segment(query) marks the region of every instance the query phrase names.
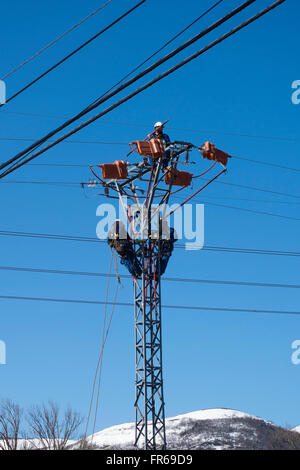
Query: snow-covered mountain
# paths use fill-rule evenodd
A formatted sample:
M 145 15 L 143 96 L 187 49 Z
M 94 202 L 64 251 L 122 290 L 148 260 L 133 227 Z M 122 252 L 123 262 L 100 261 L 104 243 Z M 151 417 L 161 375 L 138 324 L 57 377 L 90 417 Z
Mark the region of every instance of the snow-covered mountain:
M 167 450 L 204 450 L 208 449 L 215 450 L 237 449 L 262 450 L 300 450 L 300 425 L 291 430 L 279 427 L 261 418 L 236 410 L 219 408 L 195 411 L 166 419 Z M 68 441 L 67 449 L 90 448 L 104 450 L 134 450 L 135 423 L 126 423 L 110 427 L 88 437 L 85 442 L 81 441 Z M 20 439 L 17 447 L 21 450 L 26 449 L 30 450 L 43 448 L 42 443 L 37 439 Z
M 218 408 L 195 411 L 166 419 L 166 432 L 168 449 L 248 449 L 300 449 L 300 435 L 289 430 L 278 427 L 262 419 L 237 410 L 223 409 Z M 134 423 L 125 423 L 105 429 L 88 438 L 88 442 L 99 449 L 107 450 L 118 449 L 134 449 Z

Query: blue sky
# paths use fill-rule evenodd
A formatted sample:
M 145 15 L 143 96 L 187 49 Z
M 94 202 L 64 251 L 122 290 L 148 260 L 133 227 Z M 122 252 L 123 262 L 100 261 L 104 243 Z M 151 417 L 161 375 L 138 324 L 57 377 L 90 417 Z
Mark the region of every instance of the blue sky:
M 172 139 L 191 141 L 199 146 L 208 139 L 232 155 L 298 168 L 300 107 L 291 103 L 292 82 L 300 78 L 297 42 L 299 3 L 288 0 L 285 4 L 79 133 L 71 140 L 121 143 L 114 145 L 63 143 L 38 158 L 34 163 L 96 164 L 124 158 L 128 147 L 121 144 L 145 137 L 155 121 L 170 119 L 167 130 Z M 300 425 L 298 398 L 300 367 L 291 363 L 291 343 L 300 337 L 300 317 L 272 314 L 177 310 L 163 312 L 164 364 L 166 415 L 170 416 L 203 408 L 224 407 L 239 409 L 262 417 L 281 425 Z M 0 139 L 37 139 L 91 102 L 193 20 L 213 2 L 148 0 L 145 5 L 54 72 L 0 110 Z M 10 397 L 24 406 L 52 399 L 64 406 L 69 403 L 83 414 L 87 414 L 91 385 L 97 359 L 104 310 L 102 306 L 5 300 L 1 299 L 0 337 L 7 345 L 7 365 L 0 365 L 1 397 Z M 220 181 L 260 188 L 296 196 L 288 197 L 215 183 L 196 198 L 205 203 L 205 245 L 291 251 L 299 251 L 300 221 L 221 207 L 217 204 L 299 218 L 299 173 L 232 158 L 228 172 Z M 97 223 L 96 209 L 104 198 L 85 198 L 79 183 L 90 178 L 89 170 L 82 167 L 56 167 L 27 165 L 0 182 L 1 230 L 61 234 L 94 237 Z M 100 2 L 60 1 L 42 2 L 13 0 L 2 5 L 1 46 L 1 77 L 98 6 Z M 252 255 L 177 249 L 169 264 L 166 276 L 258 282 L 299 284 L 298 257 Z M 117 307 L 105 352 L 98 429 L 134 419 L 134 345 L 133 312 L 129 308 Z M 105 244 L 1 236 L 1 266 L 104 272 L 108 271 L 110 254 Z M 299 311 L 299 290 L 165 282 L 163 286 L 163 303 L 233 308 Z M 105 300 L 106 280 L 101 278 L 16 272 L 0 270 L 1 295 Z M 113 0 L 112 4 L 6 81 L 8 97 L 136 2 Z M 171 61 L 173 65 L 271 2 L 259 0 L 236 18 Z M 241 2 L 225 0 L 216 10 L 184 34 L 181 40 L 187 39 Z M 24 140 L 0 140 L 1 161 L 5 161 L 27 145 Z M 132 283 L 124 279 L 118 301 L 132 301 Z M 78 183 L 68 185 L 22 184 L 15 181 L 43 181 Z M 199 161 L 198 168 L 206 169 L 205 162 Z

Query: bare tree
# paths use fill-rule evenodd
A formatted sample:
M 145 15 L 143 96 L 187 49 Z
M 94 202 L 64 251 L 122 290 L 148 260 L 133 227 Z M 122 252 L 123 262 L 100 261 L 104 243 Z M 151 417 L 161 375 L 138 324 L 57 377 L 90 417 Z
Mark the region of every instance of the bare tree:
M 88 437 L 84 436 L 76 443 L 74 449 L 83 450 L 98 450 L 99 448 L 99 446 L 95 443 L 91 442 Z
M 69 440 L 74 438 L 82 421 L 81 415 L 69 408 L 61 415 L 59 407 L 56 403 L 49 401 L 48 403 L 41 406 L 33 406 L 28 413 L 27 419 L 33 440 L 33 445 L 37 440 L 39 449 L 40 448 L 55 450 L 62 450 L 67 448 Z
M 5 450 L 16 450 L 18 447 L 18 443 L 20 435 L 20 427 L 22 415 L 23 414 L 21 408 L 16 404 L 7 398 L 0 403 L 0 449 Z

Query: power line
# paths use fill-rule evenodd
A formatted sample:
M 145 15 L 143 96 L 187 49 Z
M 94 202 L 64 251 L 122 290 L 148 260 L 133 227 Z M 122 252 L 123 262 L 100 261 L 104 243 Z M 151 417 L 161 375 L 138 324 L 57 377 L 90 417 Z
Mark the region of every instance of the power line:
M 277 141 L 290 142 L 300 142 L 299 138 L 288 137 L 282 136 L 269 136 L 253 134 L 244 133 L 228 132 L 220 131 L 209 129 L 193 129 L 174 127 L 169 127 L 169 129 L 176 130 L 183 130 L 188 132 L 197 133 L 212 133 L 222 135 L 238 137 L 243 137 L 247 138 L 260 139 Z M 45 117 L 51 117 L 46 115 L 45 115 Z
M 203 203 L 217 207 L 227 208 L 228 209 L 241 211 L 260 215 L 276 217 L 283 219 L 289 220 L 300 221 L 300 218 L 277 214 L 264 211 L 260 211 L 244 208 L 222 204 L 210 202 L 208 201 L 202 200 Z M 199 201 L 200 203 L 200 200 L 196 200 L 194 201 Z
M 296 172 L 300 172 L 300 169 L 263 161 L 234 155 L 232 158 L 251 163 L 267 166 L 273 167 L 290 171 Z M 128 145 L 128 142 L 113 142 L 95 141 L 89 140 L 85 141 L 75 140 L 65 140 L 65 143 L 80 144 L 86 144 L 109 145 Z M 0 137 L 0 141 L 20 141 L 35 142 L 35 139 L 23 138 L 16 138 L 10 137 L 6 138 Z M 42 166 L 49 166 L 50 164 L 44 163 L 38 165 Z M 68 166 L 67 164 L 58 164 L 55 166 Z M 69 165 L 70 167 L 74 165 Z M 87 164 L 83 166 L 88 166 Z M 51 142 L 51 140 L 48 141 Z
M 58 115 L 52 115 L 36 113 L 20 112 L 16 112 L 4 110 L 5 111 L 1 111 L 1 114 L 8 114 L 24 116 L 39 117 L 49 118 L 53 119 L 60 118 L 66 118 L 66 116 Z
M 264 161 L 237 156 L 235 154 L 232 158 L 247 162 L 286 170 L 299 173 L 300 169 L 286 166 Z M 113 142 L 95 141 L 89 140 L 85 141 L 77 140 L 64 140 L 65 143 L 77 144 L 108 145 L 112 145 L 127 146 L 129 142 Z M 6 138 L 0 137 L 0 142 L 5 141 L 20 141 L 35 142 L 35 139 L 23 138 Z M 90 165 L 83 165 L 61 164 L 55 164 L 55 166 L 83 166 L 87 167 Z M 29 165 L 49 166 L 53 166 L 53 164 L 43 163 L 39 164 L 31 164 Z M 48 141 L 51 142 L 51 139 Z
M 92 165 L 82 164 L 68 164 L 50 163 L 45 164 L 43 163 L 30 163 L 27 165 L 32 166 L 36 166 L 59 167 L 77 167 L 84 168 L 88 168 Z M 91 166 L 95 166 L 98 164 L 95 164 Z
M 148 62 L 160 52 L 173 42 L 185 32 L 189 29 L 201 19 L 207 15 L 210 12 L 216 8 L 219 4 L 223 2 L 223 0 L 219 0 L 205 11 L 191 23 L 186 27 L 174 36 L 141 63 L 128 73 L 102 95 L 91 104 L 98 102 L 101 98 L 105 96 L 123 82 L 134 73 L 136 72 L 144 65 Z
M 3 180 L 0 184 L 20 184 L 59 185 L 80 186 L 89 184 L 89 182 L 59 181 L 45 181 L 15 180 Z M 295 201 L 293 202 L 289 201 L 267 200 L 262 200 L 245 198 L 233 197 L 219 196 L 221 197 L 211 196 L 204 196 L 209 199 L 223 200 L 229 200 L 249 202 L 262 203 L 276 204 L 299 205 L 300 202 Z M 54 164 L 56 163 L 44 164 L 35 163 L 27 165 L 34 166 L 61 167 L 72 167 L 89 168 L 91 165 L 81 164 Z M 198 199 L 194 199 L 194 201 L 202 203 L 213 204 L 208 201 Z M 230 206 L 224 205 L 224 207 L 233 209 L 242 210 L 246 209 Z M 174 196 L 174 198 L 179 200 L 183 200 L 183 197 Z M 277 216 L 278 214 L 264 213 L 266 215 Z M 261 212 L 249 210 L 252 212 L 260 214 Z M 95 182 L 96 185 L 101 183 Z M 279 217 L 283 217 L 280 214 Z
M 287 256 L 296 257 L 300 256 L 300 252 L 291 251 L 275 250 L 254 249 L 248 248 L 225 247 L 215 246 L 204 246 L 203 248 L 195 246 L 195 250 L 213 251 L 226 253 L 227 252 L 238 254 L 247 254 L 279 256 Z M 185 248 L 185 245 L 177 245 L 178 248 Z
M 18 181 L 11 180 L 7 181 L 4 181 L 0 183 L 1 184 L 23 184 L 40 185 L 44 185 L 63 186 L 78 186 L 82 183 L 76 182 L 70 182 L 58 181 L 60 182 L 54 181 L 24 181 L 20 180 Z
M 232 158 L 241 160 L 242 161 L 253 163 L 261 165 L 274 167 L 277 168 L 295 172 L 300 172 L 300 169 L 285 166 L 273 163 L 252 159 L 246 158 L 244 157 L 232 156 Z M 114 142 L 112 143 L 108 142 L 86 141 L 68 141 L 68 140 L 65 142 L 72 143 L 77 143 L 81 144 L 82 143 L 96 144 L 123 145 L 128 145 L 128 143 L 122 142 Z M 40 165 L 44 165 L 45 166 L 50 164 L 38 164 Z M 61 164 L 61 166 L 67 166 L 62 164 Z M 90 165 L 86 165 L 84 166 L 88 166 Z
M 113 0 L 108 0 L 108 1 L 89 14 L 89 15 L 82 19 L 81 21 L 74 25 L 62 34 L 34 54 L 29 58 L 13 69 L 0 79 L 3 80 L 3 81 L 15 73 L 21 68 L 41 54 L 45 51 L 64 37 L 81 25 L 94 15 L 99 12 L 107 6 Z
M 5 101 L 7 102 L 0 105 L 0 107 L 4 106 L 33 85 L 70 58 L 85 47 L 104 33 L 131 13 L 137 8 L 148 0 L 141 0 L 140 2 L 115 20 L 106 27 L 100 31 L 95 35 L 85 42 L 62 59 L 56 63 L 25 86 Z
M 168 129 L 178 131 L 190 132 L 195 133 L 212 133 L 221 135 L 225 135 L 237 137 L 241 137 L 257 139 L 261 139 L 278 141 L 293 142 L 300 142 L 300 139 L 292 137 L 278 136 L 266 136 L 255 134 L 250 134 L 230 132 L 218 131 L 214 129 L 194 129 L 178 127 L 168 126 Z M 1 112 L 4 114 L 10 114 L 24 116 L 39 117 L 55 119 L 58 118 L 66 119 L 68 116 L 57 115 L 53 115 L 37 113 L 18 112 L 6 111 L 6 110 Z M 106 121 L 106 124 L 113 126 L 119 126 L 142 127 L 148 129 L 150 124 L 145 124 L 128 122 L 122 121 L 123 122 L 110 121 Z M 296 171 L 300 171 L 297 168 Z
M 78 140 L 65 140 L 65 143 L 78 144 L 87 144 L 106 145 L 124 145 L 128 146 L 128 142 L 110 142 L 100 141 L 84 140 L 86 141 Z M 0 137 L 0 141 L 20 141 L 35 142 L 35 139 L 25 138 L 6 138 Z M 48 141 L 51 142 L 51 139 Z M 54 142 L 53 139 L 52 142 Z
M 214 196 L 205 196 L 206 199 L 227 200 L 240 201 L 247 202 L 251 202 L 267 204 L 278 204 L 295 205 L 299 205 L 300 203 L 300 202 L 294 201 L 290 201 L 270 200 L 252 199 L 246 198 L 234 197 L 218 196 L 220 197 Z M 195 201 L 204 202 L 203 200 L 195 199 Z M 177 196 L 173 197 L 176 198 L 176 197 Z M 230 206 L 225 206 L 228 207 Z
M 24 161 L 27 155 L 50 138 L 77 120 L 117 94 L 173 57 L 183 50 L 221 25 L 251 4 L 257 0 L 249 0 L 240 6 L 189 40 L 129 80 L 110 93 L 102 95 L 98 100 L 70 119 L 35 143 L 16 155 L 6 162 L 0 165 L 0 170 L 7 166 L 12 165 L 10 169 L 5 171 L 0 177 L 2 177 L 12 170 L 28 162 L 28 158 Z M 77 132 L 82 128 L 88 125 L 130 99 L 145 89 L 151 86 L 155 83 L 195 58 L 203 52 L 199 51 L 199 53 L 192 56 L 158 77 L 116 103 L 75 129 L 54 142 L 52 146 L 56 145 L 63 140 Z M 49 145 L 39 151 L 43 153 L 50 148 Z M 35 158 L 38 154 L 33 154 L 30 159 Z M 12 164 L 19 159 L 19 163 Z M 214 47 L 212 45 L 204 50 Z M 21 164 L 21 156 L 23 161 Z
M 300 284 L 287 284 L 279 283 L 253 282 L 243 281 L 221 280 L 202 279 L 192 278 L 168 277 L 163 276 L 162 280 L 170 282 L 199 283 L 218 285 L 232 285 L 248 287 L 258 287 L 279 288 L 300 289 Z M 93 272 L 79 271 L 67 270 L 47 269 L 27 267 L 5 266 L 0 266 L 0 270 L 5 271 L 19 272 L 38 273 L 57 275 L 70 275 L 79 276 L 96 277 L 115 278 L 116 274 Z M 132 275 L 119 275 L 120 278 L 125 279 L 132 279 Z
M 19 158 L 19 162 L 15 163 L 11 167 L 0 174 L 0 178 L 2 178 L 13 171 L 27 163 L 64 140 L 102 117 L 148 88 L 193 60 L 202 54 L 214 47 L 261 17 L 286 1 L 287 0 L 279 0 L 246 21 L 245 21 L 205 47 L 190 56 L 157 77 L 151 80 L 147 83 L 96 115 L 63 136 L 59 138 L 53 143 L 48 145 L 29 157 L 25 156 L 21 159 L 17 156 L 0 166 L 0 169 L 8 165 L 13 161 Z M 113 92 L 98 102 L 88 108 L 84 113 L 88 112 L 105 100 L 113 94 L 117 93 L 120 88 L 128 86 L 129 81 Z M 232 12 L 228 16 L 230 17 L 238 11 L 240 11 L 254 1 L 250 0 Z M 177 55 L 179 49 L 181 50 L 191 43 L 191 41 L 195 42 L 196 38 L 194 38 L 184 45 L 179 47 L 176 51 Z M 213 26 L 207 29 L 210 30 L 216 27 L 215 25 L 226 20 L 222 19 Z M 170 56 L 175 55 L 173 51 L 167 58 L 163 58 L 160 62 L 167 60 Z M 144 72 L 138 75 L 144 75 L 149 72 Z M 40 141 L 35 145 L 37 146 L 41 145 Z M 152 68 L 158 67 L 156 63 Z M 139 78 L 135 77 L 131 80 L 136 80 Z M 207 33 L 201 32 L 202 36 Z M 78 119 L 76 116 L 73 120 Z
M 300 315 L 300 312 L 294 311 L 271 310 L 259 309 L 248 309 L 236 308 L 216 307 L 192 306 L 169 305 L 161 305 L 165 309 L 179 310 L 208 311 L 216 311 L 232 313 L 258 313 L 271 314 L 294 315 Z M 29 297 L 27 296 L 12 296 L 0 295 L 0 299 L 9 300 L 37 301 L 48 302 L 80 304 L 99 305 L 114 305 L 120 306 L 131 307 L 135 304 L 126 302 L 116 302 L 93 300 L 68 299 L 60 298 Z
M 300 169 L 290 167 L 277 164 L 263 161 L 236 156 L 231 156 L 235 159 L 239 159 L 240 160 L 249 162 L 261 165 L 269 166 L 282 169 L 296 172 L 300 172 Z
M 250 213 L 255 214 L 268 216 L 275 217 L 287 220 L 300 221 L 300 218 L 279 214 L 264 211 L 260 211 L 252 209 L 237 207 L 224 204 L 216 203 L 201 199 L 194 199 L 194 202 L 198 202 L 203 203 L 217 207 L 221 207 L 233 210 L 236 210 Z M 85 184 L 86 185 L 90 183 L 69 182 L 59 181 L 60 182 L 50 181 L 24 181 L 20 180 L 18 181 L 10 180 L 7 181 L 2 181 L 0 184 L 24 184 L 28 185 L 29 184 L 38 185 L 61 186 L 77 186 Z M 175 196 L 175 199 L 182 200 L 184 198 Z M 273 203 L 277 203 L 277 201 L 272 201 Z
M 300 257 L 300 252 L 291 251 L 258 249 L 248 248 L 213 246 L 195 246 L 194 249 L 198 251 L 205 251 L 228 252 L 238 254 L 245 254 L 268 255 L 283 256 Z M 0 236 L 12 236 L 30 238 L 48 239 L 53 240 L 73 241 L 77 242 L 98 243 L 106 243 L 106 240 L 99 239 L 95 237 L 62 235 L 50 234 L 34 233 L 30 232 L 8 231 L 0 230 Z M 185 244 L 176 243 L 174 247 L 177 248 L 185 249 Z
M 216 181 L 217 184 L 221 184 L 250 190 L 263 192 L 287 197 L 292 198 L 300 199 L 300 196 L 288 193 L 279 192 L 277 191 L 269 190 L 262 188 L 245 185 L 241 185 L 241 184 L 227 182 L 218 180 L 219 181 Z M 206 178 L 201 177 L 200 179 L 207 181 L 209 180 Z

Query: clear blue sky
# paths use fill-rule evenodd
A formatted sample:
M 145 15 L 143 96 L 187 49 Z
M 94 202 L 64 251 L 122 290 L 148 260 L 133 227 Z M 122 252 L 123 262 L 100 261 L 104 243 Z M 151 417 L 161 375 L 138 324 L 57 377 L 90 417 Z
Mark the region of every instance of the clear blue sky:
M 291 83 L 300 77 L 298 56 L 299 1 L 288 0 L 284 5 L 73 137 L 82 141 L 127 142 L 144 137 L 155 121 L 169 119 L 168 133 L 171 137 L 200 144 L 209 139 L 233 155 L 298 168 L 300 107 L 291 103 Z M 300 367 L 291 363 L 291 343 L 300 337 L 300 317 L 269 314 L 178 310 L 163 312 L 165 398 L 167 416 L 210 407 L 225 407 L 239 409 L 283 425 L 300 425 L 299 395 Z M 0 110 L 0 138 L 36 139 L 88 104 L 190 22 L 212 3 L 208 1 L 149 0 L 144 6 L 49 76 Z M 52 398 L 63 406 L 69 403 L 83 414 L 87 413 L 92 380 L 97 358 L 104 309 L 100 306 L 1 300 L 0 339 L 7 344 L 7 365 L 0 367 L 1 397 L 10 397 L 25 406 Z M 296 195 L 298 199 L 215 183 L 201 194 L 205 203 L 205 245 L 291 251 L 299 251 L 300 221 L 215 206 L 219 204 L 299 218 L 299 173 L 233 159 L 223 181 Z M 7 181 L 38 181 L 85 182 L 91 176 L 86 168 L 26 166 L 0 182 L 1 230 L 90 236 L 95 236 L 97 206 L 103 199 L 85 198 L 80 186 L 16 184 Z M 1 77 L 98 6 L 100 1 L 56 0 L 45 2 L 12 0 L 1 5 Z M 175 250 L 166 275 L 192 278 L 299 284 L 299 259 L 292 257 Z M 133 311 L 118 306 L 105 352 L 100 410 L 96 429 L 134 420 L 134 346 Z M 1 266 L 108 272 L 109 250 L 105 244 L 84 243 L 1 236 Z M 163 282 L 163 303 L 212 307 L 299 311 L 299 290 Z M 107 280 L 100 278 L 0 271 L 1 295 L 104 300 Z M 131 0 L 113 0 L 112 4 L 73 33 L 7 80 L 8 96 L 135 3 Z M 89 164 L 122 159 L 127 151 L 126 145 L 62 143 L 34 162 Z M 185 40 L 241 2 L 225 0 L 222 5 L 183 36 Z M 203 45 L 272 1 L 259 0 L 236 19 L 201 41 Z M 1 162 L 25 147 L 26 141 L 0 140 Z M 124 280 L 118 301 L 132 301 L 132 283 Z M 201 47 L 199 42 L 179 57 L 184 58 Z

